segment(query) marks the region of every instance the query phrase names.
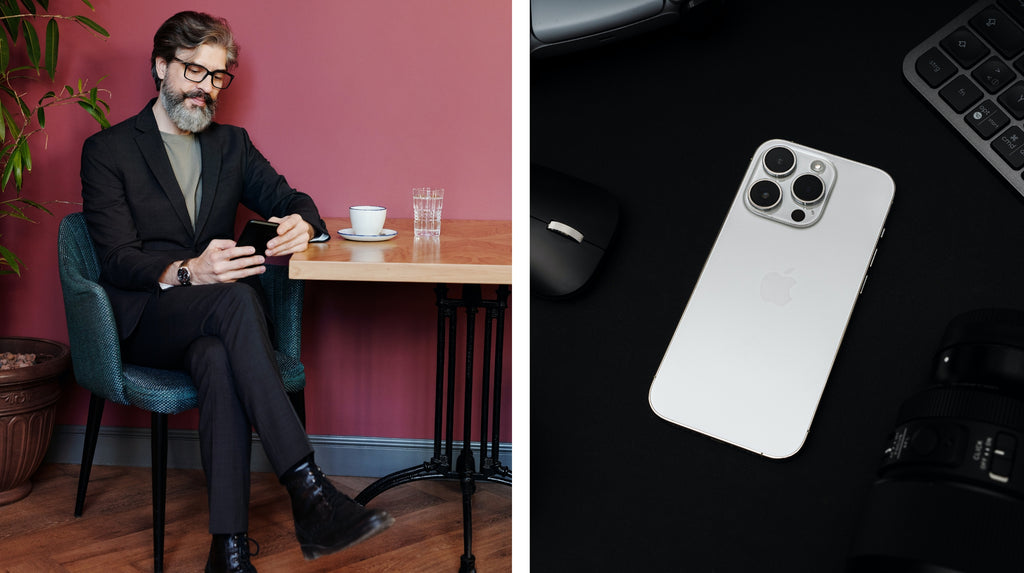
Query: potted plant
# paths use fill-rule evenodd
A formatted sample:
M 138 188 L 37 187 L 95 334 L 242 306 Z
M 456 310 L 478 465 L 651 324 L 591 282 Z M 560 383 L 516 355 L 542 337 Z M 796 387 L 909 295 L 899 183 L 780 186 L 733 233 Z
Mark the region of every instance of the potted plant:
M 0 218 L 13 217 L 31 223 L 35 212 L 51 213 L 43 202 L 22 196 L 22 185 L 26 174 L 32 170 L 33 163 L 28 140 L 45 129 L 48 109 L 74 102 L 104 127 L 110 126 L 105 116 L 110 106 L 99 97 L 100 90 L 82 80 L 47 91 L 39 98 L 29 95 L 29 90 L 42 81 L 54 82 L 58 60 L 60 27 L 61 23 L 73 23 L 84 27 L 98 37 L 108 37 L 110 33 L 87 16 L 48 14 L 50 0 L 0 0 L 0 145 Z M 55 406 L 60 394 L 60 383 L 70 367 L 70 357 L 67 345 L 57 341 L 17 337 L 0 339 L 0 493 L 0 505 L 22 499 L 31 489 L 29 479 L 43 460 L 54 428 Z M 21 260 L 3 244 L 0 235 L 0 275 L 21 275 Z M 93 7 L 88 0 L 81 0 L 91 11 Z

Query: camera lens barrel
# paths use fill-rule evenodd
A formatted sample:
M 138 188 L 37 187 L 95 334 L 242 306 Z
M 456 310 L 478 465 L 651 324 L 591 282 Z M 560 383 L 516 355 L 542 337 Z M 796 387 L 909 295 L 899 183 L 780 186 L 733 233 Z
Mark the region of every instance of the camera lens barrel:
M 850 572 L 930 572 L 955 573 L 999 571 L 1024 571 L 1024 401 L 1024 311 L 992 309 L 962 314 L 949 322 L 937 357 L 934 384 L 908 399 L 900 408 L 896 426 L 884 448 L 877 480 L 871 489 L 848 563 Z
M 929 479 L 946 479 L 990 489 L 993 493 L 1015 496 L 1024 501 L 1024 481 L 1020 443 L 1024 433 L 1024 403 L 978 389 L 961 387 L 933 387 L 911 398 L 901 409 L 900 421 L 884 453 L 880 474 L 883 478 L 922 477 Z

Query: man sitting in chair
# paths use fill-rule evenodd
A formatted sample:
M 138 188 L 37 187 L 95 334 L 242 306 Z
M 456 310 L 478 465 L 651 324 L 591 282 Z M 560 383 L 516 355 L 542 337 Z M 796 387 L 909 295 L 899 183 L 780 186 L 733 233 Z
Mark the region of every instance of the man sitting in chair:
M 313 460 L 313 449 L 287 395 L 279 374 L 258 276 L 265 271 L 264 258 L 251 246 L 236 246 L 231 238 L 239 204 L 278 224 L 277 236 L 268 243 L 267 257 L 303 252 L 310 241 L 327 240 L 328 232 L 311 197 L 292 189 L 253 145 L 244 129 L 212 122 L 220 92 L 230 86 L 238 50 L 226 20 L 195 12 L 181 12 L 168 19 L 155 34 L 150 69 L 159 94 L 139 114 L 87 139 L 82 156 L 83 209 L 101 264 L 101 281 L 113 306 L 125 360 L 138 365 L 188 371 L 198 389 L 200 450 L 208 488 L 212 542 L 206 572 L 253 571 L 247 534 L 251 427 L 258 432 L 270 462 L 291 497 L 297 539 L 307 560 L 335 552 L 385 530 L 394 520 L 384 511 L 368 510 L 337 491 Z

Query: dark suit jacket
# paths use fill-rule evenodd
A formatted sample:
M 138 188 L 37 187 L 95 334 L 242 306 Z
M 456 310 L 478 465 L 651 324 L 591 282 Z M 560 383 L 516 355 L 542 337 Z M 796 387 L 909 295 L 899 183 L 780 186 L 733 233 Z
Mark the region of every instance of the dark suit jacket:
M 327 235 L 327 230 L 312 199 L 290 187 L 253 145 L 244 129 L 215 123 L 198 135 L 202 151 L 202 198 L 194 232 L 189 218 L 183 197 L 165 150 L 152 109 L 154 98 L 139 114 L 88 138 L 83 147 L 81 169 L 83 209 L 101 264 L 101 282 L 110 298 L 121 337 L 126 338 L 135 328 L 149 299 L 159 292 L 158 277 L 174 261 L 198 256 L 213 239 L 233 239 L 238 205 L 243 205 L 265 218 L 296 213 L 312 225 L 319 235 Z

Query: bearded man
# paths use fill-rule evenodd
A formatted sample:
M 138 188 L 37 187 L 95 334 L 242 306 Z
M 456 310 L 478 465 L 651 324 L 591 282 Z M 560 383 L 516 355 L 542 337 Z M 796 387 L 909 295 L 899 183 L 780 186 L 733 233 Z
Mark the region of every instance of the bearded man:
M 212 541 L 206 572 L 255 571 L 249 560 L 248 518 L 251 427 L 258 432 L 268 458 L 291 498 L 297 538 L 307 559 L 341 550 L 387 528 L 394 520 L 384 511 L 368 510 L 337 491 L 313 460 L 313 449 L 284 389 L 277 365 L 258 275 L 265 271 L 264 258 L 251 246 L 236 246 L 232 239 L 238 206 L 243 205 L 278 225 L 277 237 L 269 241 L 266 256 L 282 256 L 305 250 L 310 241 L 327 240 L 328 232 L 311 197 L 290 187 L 253 145 L 245 129 L 213 122 L 219 95 L 232 84 L 238 49 L 227 21 L 203 13 L 181 12 L 168 19 L 155 34 L 150 69 L 159 94 L 137 115 L 90 137 L 83 146 L 81 174 L 84 214 L 101 263 L 101 283 L 112 302 L 125 360 L 137 365 L 188 371 L 198 389 L 200 450 L 207 483 Z

